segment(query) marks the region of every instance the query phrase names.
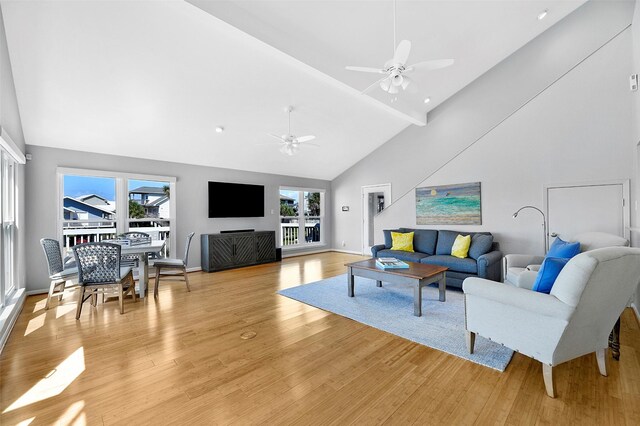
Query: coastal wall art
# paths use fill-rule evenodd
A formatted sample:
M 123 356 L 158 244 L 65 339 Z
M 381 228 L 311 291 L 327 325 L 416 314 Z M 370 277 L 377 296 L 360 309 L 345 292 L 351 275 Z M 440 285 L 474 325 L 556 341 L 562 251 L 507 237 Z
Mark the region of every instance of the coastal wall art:
M 482 225 L 481 214 L 481 182 L 473 183 L 467 183 L 416 188 L 416 224 L 421 225 Z

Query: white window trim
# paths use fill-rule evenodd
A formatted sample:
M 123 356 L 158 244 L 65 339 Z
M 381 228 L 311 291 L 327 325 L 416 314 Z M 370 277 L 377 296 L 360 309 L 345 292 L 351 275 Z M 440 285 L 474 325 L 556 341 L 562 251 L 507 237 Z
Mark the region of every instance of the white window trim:
M 128 201 L 128 180 L 141 180 L 162 181 L 169 182 L 170 191 L 171 197 L 169 222 L 171 227 L 173 228 L 169 238 L 172 255 L 175 254 L 177 235 L 177 224 L 176 215 L 177 209 L 176 197 L 177 199 L 176 186 L 177 178 L 172 176 L 167 176 L 143 174 L 130 172 L 120 172 L 100 170 L 59 167 L 56 169 L 57 179 L 57 238 L 61 245 L 63 244 L 63 227 L 64 217 L 62 216 L 63 208 L 64 184 L 64 176 L 68 175 L 98 177 L 114 178 L 116 182 L 116 206 L 125 206 L 125 209 L 117 208 L 115 221 L 116 223 L 116 232 L 119 234 L 125 233 L 129 226 Z
M 300 235 L 304 235 L 304 232 L 298 231 L 298 244 L 292 244 L 281 247 L 283 251 L 296 250 L 304 248 L 326 246 L 325 231 L 325 204 L 326 190 L 318 188 L 279 186 L 278 196 L 281 191 L 311 192 L 316 192 L 320 193 L 320 216 L 310 216 L 310 218 L 318 218 L 320 221 L 320 241 L 316 242 L 308 242 L 300 243 Z M 302 204 L 302 208 L 299 208 L 298 216 L 299 224 L 304 228 L 305 221 L 304 210 L 304 204 Z M 282 230 L 281 221 L 283 216 L 279 215 L 278 220 L 279 224 L 278 229 L 278 237 L 280 244 L 282 241 Z M 298 203 L 304 203 L 304 199 L 298 201 Z M 278 209 L 280 208 L 280 204 L 278 204 Z

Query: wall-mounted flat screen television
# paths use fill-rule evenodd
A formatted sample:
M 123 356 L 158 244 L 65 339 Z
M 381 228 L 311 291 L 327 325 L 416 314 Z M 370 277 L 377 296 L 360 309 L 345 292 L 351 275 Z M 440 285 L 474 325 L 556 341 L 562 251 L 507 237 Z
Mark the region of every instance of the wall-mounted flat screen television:
M 222 182 L 208 182 L 208 218 L 215 218 L 254 217 L 264 217 L 264 186 L 260 185 L 256 185 Z

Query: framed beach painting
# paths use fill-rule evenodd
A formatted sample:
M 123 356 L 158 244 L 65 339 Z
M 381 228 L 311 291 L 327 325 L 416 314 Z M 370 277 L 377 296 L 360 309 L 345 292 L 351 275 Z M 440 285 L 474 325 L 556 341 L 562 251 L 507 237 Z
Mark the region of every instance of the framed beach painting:
M 424 187 L 416 188 L 416 224 L 421 225 L 481 225 L 481 182 Z

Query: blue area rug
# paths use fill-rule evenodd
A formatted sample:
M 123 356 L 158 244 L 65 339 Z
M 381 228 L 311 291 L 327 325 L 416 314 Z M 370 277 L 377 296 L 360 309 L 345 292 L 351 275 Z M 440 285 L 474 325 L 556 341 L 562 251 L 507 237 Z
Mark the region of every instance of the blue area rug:
M 464 311 L 464 297 L 461 291 L 447 289 L 446 302 L 439 302 L 437 285 L 423 288 L 422 317 L 413 316 L 413 290 L 411 286 L 383 283 L 383 288 L 377 288 L 374 280 L 359 277 L 355 277 L 355 297 L 351 298 L 347 296 L 347 279 L 345 274 L 320 281 L 279 291 L 278 293 L 285 296 L 313 306 L 354 320 L 412 341 L 503 372 L 512 358 L 513 351 L 480 336 L 476 337 L 474 355 L 468 353 L 465 342 Z

